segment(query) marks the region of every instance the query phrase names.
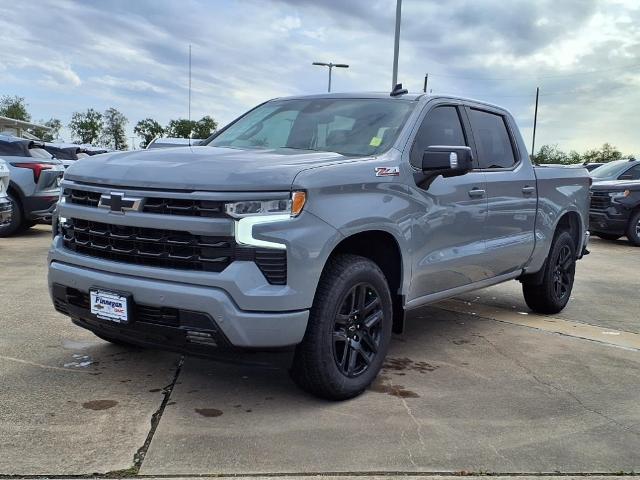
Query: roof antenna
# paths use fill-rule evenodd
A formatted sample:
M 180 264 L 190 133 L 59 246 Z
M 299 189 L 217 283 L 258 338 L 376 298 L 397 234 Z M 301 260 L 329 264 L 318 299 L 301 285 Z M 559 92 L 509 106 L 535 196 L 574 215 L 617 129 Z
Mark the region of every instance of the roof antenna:
M 192 135 L 191 126 L 191 65 L 192 61 L 191 50 L 192 47 L 190 43 L 189 46 L 189 77 L 188 100 L 188 123 L 190 127 L 189 138 L 189 145 L 191 148 L 191 139 Z
M 401 83 L 397 83 L 390 94 L 392 97 L 401 95 L 408 94 L 408 90 L 403 88 Z

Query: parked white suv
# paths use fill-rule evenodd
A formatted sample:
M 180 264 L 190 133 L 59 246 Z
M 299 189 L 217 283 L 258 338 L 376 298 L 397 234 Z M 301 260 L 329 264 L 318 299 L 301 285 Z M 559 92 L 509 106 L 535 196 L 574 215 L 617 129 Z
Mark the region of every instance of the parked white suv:
M 10 223 L 12 216 L 12 204 L 8 197 L 7 193 L 10 175 L 9 169 L 4 160 L 0 159 L 0 226 Z

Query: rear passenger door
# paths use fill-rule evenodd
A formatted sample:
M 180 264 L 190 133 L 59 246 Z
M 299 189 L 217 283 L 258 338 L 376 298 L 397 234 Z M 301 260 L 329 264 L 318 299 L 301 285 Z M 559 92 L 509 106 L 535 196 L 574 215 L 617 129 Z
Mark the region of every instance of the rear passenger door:
M 467 107 L 466 111 L 469 119 L 475 144 L 480 171 L 485 173 L 488 208 L 488 215 L 484 225 L 486 264 L 494 277 L 514 271 L 525 265 L 533 250 L 535 242 L 535 220 L 537 204 L 536 180 L 534 170 L 523 146 L 519 147 L 516 127 L 510 117 L 500 110 L 488 108 Z

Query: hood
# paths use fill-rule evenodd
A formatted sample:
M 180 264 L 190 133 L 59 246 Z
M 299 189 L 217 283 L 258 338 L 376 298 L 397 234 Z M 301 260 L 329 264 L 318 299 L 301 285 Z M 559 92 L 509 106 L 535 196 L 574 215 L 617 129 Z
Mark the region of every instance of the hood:
M 594 181 L 593 185 L 591 187 L 591 191 L 611 191 L 636 190 L 640 190 L 640 180 L 603 180 L 598 182 Z
M 76 181 L 117 186 L 189 190 L 234 191 L 276 191 L 289 190 L 296 175 L 304 169 L 325 164 L 331 164 L 358 159 L 363 157 L 350 157 L 331 152 L 309 152 L 289 149 L 257 150 L 243 150 L 215 147 L 201 146 L 120 152 L 104 154 L 77 161 L 65 171 L 65 179 Z

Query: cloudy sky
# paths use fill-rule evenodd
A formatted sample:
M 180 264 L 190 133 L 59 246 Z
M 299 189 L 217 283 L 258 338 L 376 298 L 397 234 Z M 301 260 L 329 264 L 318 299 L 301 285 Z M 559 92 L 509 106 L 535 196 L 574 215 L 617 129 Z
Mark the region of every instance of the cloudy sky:
M 188 44 L 193 44 L 192 118 L 211 115 L 223 125 L 260 101 L 279 96 L 326 91 L 327 69 L 311 66 L 312 61 L 347 62 L 352 68 L 334 71 L 333 91 L 388 91 L 391 85 L 395 0 L 173 0 L 30 1 L 0 0 L 0 94 L 25 96 L 34 120 L 57 117 L 67 124 L 74 110 L 118 108 L 130 119 L 129 132 L 138 120 L 151 116 L 165 125 L 169 119 L 187 116 Z M 640 0 L 404 0 L 400 52 L 399 80 L 411 91 L 421 91 L 425 72 L 433 93 L 452 93 L 495 102 L 511 109 L 530 145 L 535 87 L 541 88 L 537 145 L 552 143 L 562 148 L 584 150 L 609 141 L 628 153 L 640 154 Z

